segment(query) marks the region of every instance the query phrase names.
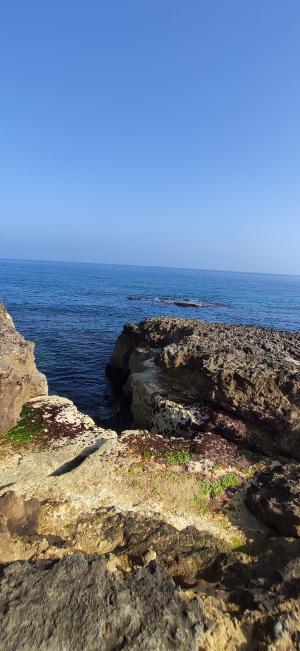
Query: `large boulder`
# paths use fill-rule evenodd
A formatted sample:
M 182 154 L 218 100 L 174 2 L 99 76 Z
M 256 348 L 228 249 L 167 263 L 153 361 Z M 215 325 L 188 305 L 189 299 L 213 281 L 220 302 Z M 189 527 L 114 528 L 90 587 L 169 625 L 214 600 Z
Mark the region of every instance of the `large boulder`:
M 257 440 L 264 439 L 273 449 L 300 459 L 300 334 L 259 327 L 210 323 L 194 320 L 170 318 L 153 318 L 125 327 L 117 342 L 108 369 L 108 374 L 116 382 L 118 378 L 122 382 L 129 377 L 132 393 L 133 414 L 136 425 L 159 429 L 159 413 L 163 411 L 163 429 L 166 434 L 166 412 L 170 412 L 169 423 L 180 420 L 181 434 L 185 425 L 159 397 L 167 399 L 188 407 L 187 428 L 189 434 L 202 427 L 198 417 L 191 414 L 191 408 L 207 407 L 207 421 L 213 410 L 241 419 L 241 423 L 249 426 Z M 137 366 L 136 360 L 139 355 L 145 363 L 142 372 Z M 134 398 L 138 392 L 138 401 Z M 143 400 L 146 406 L 143 412 Z M 128 379 L 126 389 L 128 394 Z
M 26 340 L 16 329 L 10 316 L 4 307 L 0 304 L 0 434 L 5 432 L 12 428 L 16 423 L 18 419 L 23 405 L 30 399 L 37 396 L 47 394 L 47 382 L 45 376 L 37 370 L 34 355 L 34 344 Z

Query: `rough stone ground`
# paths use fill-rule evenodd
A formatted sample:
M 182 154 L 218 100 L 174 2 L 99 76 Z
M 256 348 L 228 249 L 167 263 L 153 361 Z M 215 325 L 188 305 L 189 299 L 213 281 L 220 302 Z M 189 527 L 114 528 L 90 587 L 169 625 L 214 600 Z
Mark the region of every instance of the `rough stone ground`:
M 213 534 L 233 547 L 245 544 L 245 529 L 251 537 L 265 529 L 244 505 L 243 490 L 245 485 L 258 468 L 263 468 L 266 462 L 248 453 L 240 453 L 236 445 L 222 440 L 216 442 L 215 437 L 205 443 L 199 438 L 194 441 L 176 438 L 169 439 L 143 431 L 127 431 L 119 439 L 115 433 L 96 427 L 91 419 L 79 413 L 70 401 L 52 396 L 44 399 L 36 399 L 28 403 L 27 417 L 41 428 L 40 436 L 36 429 L 34 436 L 25 443 L 16 441 L 8 434 L 3 437 L 0 490 L 2 494 L 10 490 L 29 499 L 38 499 L 41 504 L 40 531 L 49 536 L 64 538 L 83 513 L 91 514 L 100 507 L 114 507 L 122 512 L 127 511 L 158 517 L 180 529 L 194 524 L 199 530 Z M 89 550 L 73 535 L 72 545 L 91 553 L 99 551 L 98 535 L 95 531 L 95 541 L 90 540 Z M 11 540 L 7 560 L 18 557 L 18 543 Z M 23 558 L 30 558 L 34 552 L 25 546 Z M 210 445 L 214 452 L 205 457 Z M 52 440 L 49 435 L 51 431 L 56 432 Z M 217 456 L 217 443 L 221 448 Z
M 132 397 L 132 409 L 140 428 L 118 434 L 98 427 L 68 400 L 55 396 L 34 398 L 25 404 L 18 422 L 0 437 L 0 649 L 7 651 L 39 649 L 43 651 L 95 649 L 194 649 L 198 651 L 288 651 L 300 648 L 300 610 L 299 463 L 289 460 L 282 452 L 294 453 L 297 439 L 298 372 L 296 363 L 299 339 L 287 333 L 268 334 L 265 330 L 208 325 L 208 334 L 201 323 L 166 319 L 127 328 L 117 343 L 114 362 L 128 399 Z M 212 377 L 216 391 L 212 400 L 194 400 L 200 384 L 208 396 Z M 273 398 L 281 415 L 275 435 L 269 428 L 273 418 Z M 247 417 L 254 391 L 258 391 L 253 420 Z M 262 404 L 266 404 L 266 420 L 261 415 Z M 236 404 L 227 409 L 235 394 Z
M 286 464 L 285 466 L 279 465 L 260 472 L 247 490 L 247 503 L 250 508 L 258 517 L 281 533 L 282 535 L 300 537 L 300 483 L 299 464 Z
M 55 649 L 69 638 L 72 649 L 91 648 L 96 638 L 107 630 L 108 639 L 101 648 L 120 648 L 119 617 L 125 637 L 124 648 L 169 649 L 227 649 L 297 649 L 299 616 L 300 540 L 279 537 L 254 517 L 245 505 L 244 496 L 247 485 L 274 462 L 212 434 L 206 438 L 201 434 L 195 439 L 168 438 L 145 431 L 128 431 L 120 436 L 96 427 L 92 421 L 78 412 L 69 400 L 53 397 L 31 400 L 25 413 L 34 431 L 32 438 L 20 442 L 8 433 L 2 437 L 0 508 L 0 560 L 5 563 L 24 561 L 9 566 L 2 576 L 0 591 L 0 610 L 7 633 L 5 649 L 24 648 L 29 639 L 40 649 Z M 64 583 L 65 566 L 55 562 L 55 577 L 49 565 L 39 565 L 47 561 L 74 557 L 74 582 L 91 561 L 79 553 L 99 555 L 102 559 L 91 562 L 98 569 L 91 570 L 92 581 L 82 585 L 82 593 L 75 593 L 69 573 Z M 45 601 L 39 606 L 24 598 L 31 584 L 44 593 L 47 585 L 58 598 L 57 603 L 71 603 L 70 613 L 61 620 Z M 25 607 L 31 622 L 21 644 L 18 620 L 7 607 L 13 602 L 21 616 Z M 89 613 L 97 611 L 110 594 L 118 614 L 107 629 L 110 609 L 101 609 L 102 615 L 90 622 Z M 171 616 L 161 620 L 159 589 L 166 596 L 162 584 L 165 580 Z M 149 601 L 150 617 L 141 602 L 138 576 L 142 582 L 144 592 L 153 591 L 156 607 Z M 89 593 L 89 605 L 80 628 L 76 617 L 77 605 Z M 149 563 L 154 565 L 162 582 L 153 585 L 149 572 Z M 95 592 L 92 586 L 98 571 L 102 588 Z M 127 623 L 136 607 L 138 614 L 132 629 Z M 188 604 L 183 618 L 181 609 L 183 602 Z M 148 630 L 148 618 L 152 623 L 154 617 L 155 627 Z M 190 617 L 196 621 L 196 629 L 189 625 Z M 160 645 L 152 646 L 152 640 L 160 639 Z M 177 587 L 164 575 L 165 569 Z M 72 632 L 63 622 L 72 622 Z M 43 638 L 50 632 L 49 643 Z M 36 622 L 45 622 L 38 628 Z
M 197 649 L 204 632 L 205 624 L 200 605 L 196 599 L 189 600 L 180 595 L 164 568 L 154 564 L 126 573 L 111 569 L 106 558 L 79 555 L 54 563 L 17 563 L 4 570 L 0 590 L 0 612 L 5 609 L 0 625 L 0 634 L 4 648 L 29 649 L 46 649 L 50 651 L 72 651 L 77 648 L 92 651 L 101 648 L 105 651 L 124 648 L 137 649 Z M 66 602 L 69 608 L 66 614 Z

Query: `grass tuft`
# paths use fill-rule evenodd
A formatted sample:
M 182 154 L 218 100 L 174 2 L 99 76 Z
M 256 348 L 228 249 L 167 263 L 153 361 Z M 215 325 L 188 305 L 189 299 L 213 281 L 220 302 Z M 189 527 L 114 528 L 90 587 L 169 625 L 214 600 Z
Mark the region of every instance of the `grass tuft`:
M 238 484 L 239 482 L 237 475 L 234 473 L 228 473 L 230 474 L 224 475 L 217 480 L 211 482 L 205 479 L 197 481 L 197 491 L 194 497 L 194 501 L 201 506 L 221 494 L 227 489 Z
M 169 465 L 183 465 L 187 464 L 190 460 L 190 456 L 188 453 L 181 450 L 178 450 L 173 452 L 169 452 L 166 456 L 166 460 Z
M 154 454 L 150 451 L 152 450 L 144 449 L 141 451 L 141 455 L 144 460 L 151 459 L 153 455 Z

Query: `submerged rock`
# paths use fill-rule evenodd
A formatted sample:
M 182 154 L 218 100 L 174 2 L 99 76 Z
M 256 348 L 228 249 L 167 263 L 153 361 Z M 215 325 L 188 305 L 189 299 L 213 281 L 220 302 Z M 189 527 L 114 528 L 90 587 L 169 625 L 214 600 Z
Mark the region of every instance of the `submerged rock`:
M 251 510 L 264 522 L 275 529 L 284 536 L 291 536 L 300 537 L 300 469 L 299 465 L 293 464 L 288 465 L 277 465 L 258 474 L 247 490 L 247 503 Z
M 0 434 L 5 432 L 15 425 L 20 414 L 23 405 L 30 399 L 36 396 L 47 394 L 47 382 L 45 376 L 37 370 L 34 357 L 34 344 L 25 340 L 23 336 L 17 331 L 10 316 L 4 307 L 0 303 Z
M 236 431 L 245 427 L 248 431 L 246 440 L 252 439 L 251 445 L 287 454 L 300 459 L 300 334 L 259 327 L 209 323 L 195 320 L 164 318 L 151 318 L 134 325 L 127 325 L 118 339 L 108 369 L 109 376 L 121 384 L 129 377 L 132 393 L 133 416 L 136 425 L 161 432 L 174 434 L 174 421 L 180 422 L 180 431 L 191 432 L 196 429 L 210 429 L 213 422 L 217 433 L 216 414 L 221 413 L 242 421 L 240 426 L 236 425 Z M 131 361 L 139 355 L 143 355 L 144 367 L 137 370 Z M 205 420 L 205 408 L 207 423 L 201 424 L 192 412 L 200 410 Z M 173 411 L 169 401 L 175 403 Z M 178 416 L 178 411 L 182 413 L 182 420 Z M 226 436 L 226 426 L 222 432 Z

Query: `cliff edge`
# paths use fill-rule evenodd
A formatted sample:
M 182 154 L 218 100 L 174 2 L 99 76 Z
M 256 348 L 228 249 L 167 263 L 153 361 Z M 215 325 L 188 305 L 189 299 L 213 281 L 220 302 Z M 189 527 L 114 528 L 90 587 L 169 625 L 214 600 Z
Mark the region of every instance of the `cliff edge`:
M 28 341 L 17 331 L 11 318 L 4 306 L 0 304 L 0 434 L 4 433 L 15 425 L 20 415 L 22 407 L 29 399 L 41 395 L 46 395 L 48 391 L 46 377 L 38 371 L 35 363 L 34 352 L 34 343 Z
M 254 448 L 277 452 L 300 459 L 300 334 L 252 326 L 210 323 L 202 321 L 175 318 L 151 318 L 138 323 L 126 325 L 118 339 L 108 369 L 109 377 L 123 386 L 125 393 L 130 396 L 132 413 L 135 425 L 164 434 L 193 436 L 200 431 L 213 431 L 227 438 Z

